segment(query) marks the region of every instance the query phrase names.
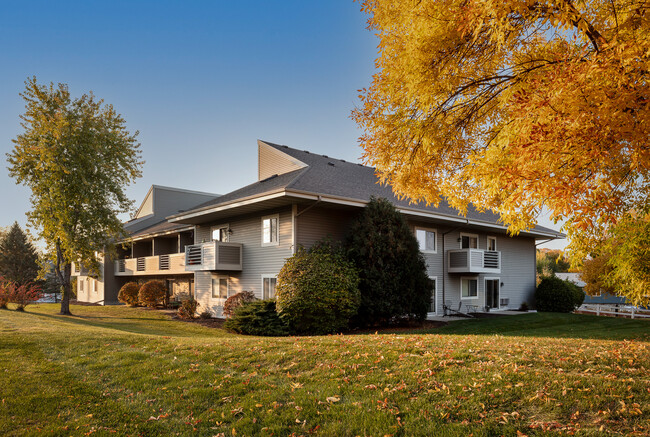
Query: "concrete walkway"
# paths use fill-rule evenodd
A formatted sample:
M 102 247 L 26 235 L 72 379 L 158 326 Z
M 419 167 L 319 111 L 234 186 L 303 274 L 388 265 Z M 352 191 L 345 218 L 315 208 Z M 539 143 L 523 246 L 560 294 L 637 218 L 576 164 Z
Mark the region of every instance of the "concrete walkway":
M 437 321 L 450 322 L 464 320 L 470 320 L 473 319 L 469 317 L 451 316 L 444 316 L 440 315 L 428 314 L 426 320 Z M 481 314 L 488 314 L 496 316 L 511 316 L 523 314 L 529 314 L 537 311 L 527 311 L 529 312 L 521 311 L 507 311 L 493 311 L 489 313 L 475 313 L 478 315 L 475 319 L 481 318 Z

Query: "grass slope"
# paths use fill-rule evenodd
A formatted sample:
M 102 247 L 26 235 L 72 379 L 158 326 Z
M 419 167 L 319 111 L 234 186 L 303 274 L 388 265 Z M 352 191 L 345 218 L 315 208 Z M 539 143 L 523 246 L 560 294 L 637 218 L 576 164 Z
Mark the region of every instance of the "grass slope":
M 210 435 L 506 435 L 565 433 L 586 435 L 650 433 L 650 322 L 605 318 L 583 315 L 537 314 L 457 322 L 440 329 L 423 333 L 283 338 L 251 338 L 171 320 L 153 311 L 116 307 L 72 307 L 75 317 L 59 317 L 56 305 L 40 305 L 22 313 L 0 309 L 0 435 L 76 435 L 89 434 L 164 435 L 183 434 Z

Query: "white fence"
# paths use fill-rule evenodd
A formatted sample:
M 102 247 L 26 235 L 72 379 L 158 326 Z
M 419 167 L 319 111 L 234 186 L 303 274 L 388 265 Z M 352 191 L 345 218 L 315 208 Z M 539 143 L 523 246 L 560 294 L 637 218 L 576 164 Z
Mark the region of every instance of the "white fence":
M 650 310 L 627 305 L 605 304 L 582 304 L 575 312 L 607 316 L 622 317 L 635 319 L 636 318 L 650 318 Z

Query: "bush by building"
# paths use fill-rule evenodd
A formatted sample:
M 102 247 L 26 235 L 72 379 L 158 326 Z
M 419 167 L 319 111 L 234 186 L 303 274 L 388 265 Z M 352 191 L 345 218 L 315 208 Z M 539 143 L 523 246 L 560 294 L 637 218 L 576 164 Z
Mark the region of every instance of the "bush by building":
M 301 248 L 290 258 L 285 263 L 278 275 L 276 291 L 277 309 L 280 316 L 287 324 L 291 332 L 302 334 L 324 334 L 338 332 L 348 327 L 350 318 L 356 315 L 360 303 L 359 276 L 353 264 L 346 259 L 341 249 L 329 243 L 318 243 L 308 251 Z
M 139 290 L 138 299 L 140 304 L 149 307 L 155 307 L 161 304 L 165 301 L 167 294 L 167 287 L 164 281 L 157 280 L 150 280 L 141 286 Z
M 246 303 L 235 310 L 233 316 L 225 321 L 224 328 L 229 331 L 241 334 L 261 336 L 287 336 L 289 331 L 285 322 L 281 319 L 276 311 L 276 304 L 275 300 L 257 300 Z
M 425 262 L 420 250 L 418 242 L 401 213 L 387 200 L 373 198 L 360 215 L 352 224 L 346 242 L 347 255 L 359 271 L 361 300 L 355 322 L 359 325 L 367 325 L 385 324 L 401 319 L 423 320 L 426 316 L 431 298 L 432 284 L 427 275 Z
M 242 291 L 227 298 L 224 304 L 223 313 L 225 317 L 230 317 L 234 314 L 235 310 L 244 304 L 256 300 L 255 294 L 250 291 Z
M 128 282 L 123 285 L 119 291 L 118 296 L 119 301 L 126 304 L 130 306 L 137 306 L 139 302 L 139 294 L 140 286 L 135 282 Z
M 581 305 L 584 298 L 584 293 L 574 284 L 568 281 L 553 276 L 543 277 L 535 292 L 536 307 L 539 312 L 558 312 L 569 313 L 574 311 L 577 307 Z
M 195 299 L 191 298 L 183 301 L 178 309 L 177 313 L 180 318 L 185 319 L 194 319 L 196 316 L 196 312 L 198 307 L 198 303 Z

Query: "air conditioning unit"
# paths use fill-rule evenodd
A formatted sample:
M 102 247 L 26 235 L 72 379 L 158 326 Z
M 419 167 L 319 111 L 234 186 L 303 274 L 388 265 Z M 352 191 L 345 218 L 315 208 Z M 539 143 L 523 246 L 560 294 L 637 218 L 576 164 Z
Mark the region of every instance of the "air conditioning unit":
M 500 301 L 500 305 L 501 307 L 508 306 L 509 304 L 509 298 L 501 298 Z

